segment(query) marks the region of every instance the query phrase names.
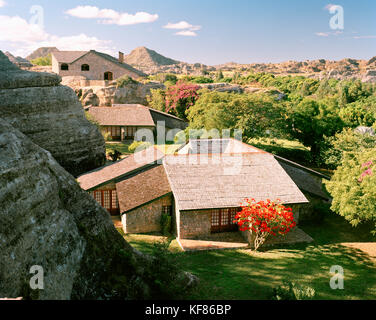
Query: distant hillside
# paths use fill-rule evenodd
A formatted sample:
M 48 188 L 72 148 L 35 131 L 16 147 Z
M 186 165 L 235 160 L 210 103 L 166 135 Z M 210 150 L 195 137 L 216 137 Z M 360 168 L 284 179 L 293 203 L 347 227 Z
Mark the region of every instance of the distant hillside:
M 229 71 L 248 72 L 250 71 L 271 73 L 277 75 L 302 75 L 322 79 L 329 78 L 333 78 L 341 80 L 346 79 L 360 79 L 367 82 L 376 82 L 376 57 L 374 57 L 369 60 L 343 59 L 338 61 L 334 61 L 322 59 L 317 60 L 295 61 L 289 61 L 278 63 L 265 63 L 239 64 L 232 62 L 225 64 L 215 66 L 216 70 Z
M 41 57 L 45 57 L 47 56 L 52 52 L 60 51 L 55 47 L 42 47 L 40 48 L 39 48 L 25 58 L 30 61 L 34 59 L 40 58 Z
M 135 49 L 129 54 L 125 58 L 125 62 L 131 65 L 139 67 L 150 68 L 171 65 L 177 64 L 180 62 L 163 56 L 156 52 L 145 47 L 139 47 Z
M 13 56 L 10 52 L 5 52 L 5 54 L 11 62 L 19 67 L 23 67 L 28 68 L 33 66 L 29 61 L 21 57 L 17 56 L 18 57 Z

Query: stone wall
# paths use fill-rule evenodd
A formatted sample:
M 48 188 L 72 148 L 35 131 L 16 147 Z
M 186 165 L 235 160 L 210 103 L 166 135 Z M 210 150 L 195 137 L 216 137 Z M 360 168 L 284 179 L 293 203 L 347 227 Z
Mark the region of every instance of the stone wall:
M 89 80 L 104 80 L 104 72 L 113 72 L 113 79 L 116 79 L 125 75 L 127 75 L 135 79 L 140 78 L 140 76 L 134 72 L 126 69 L 108 60 L 101 57 L 93 52 L 90 52 L 75 62 L 69 65 L 69 70 L 61 70 L 61 64 L 59 63 L 53 58 L 53 72 L 58 73 L 61 77 L 70 76 L 83 76 Z M 89 71 L 82 71 L 80 67 L 84 64 L 89 65 L 90 69 Z
M 186 239 L 193 239 L 208 235 L 211 233 L 211 210 L 199 210 L 195 211 L 184 211 L 180 212 L 180 231 L 179 238 Z
M 172 195 L 167 195 L 150 203 L 131 211 L 124 214 L 122 216 L 123 229 L 125 233 L 138 233 L 161 232 L 161 226 L 160 222 L 162 213 L 162 206 L 172 206 Z

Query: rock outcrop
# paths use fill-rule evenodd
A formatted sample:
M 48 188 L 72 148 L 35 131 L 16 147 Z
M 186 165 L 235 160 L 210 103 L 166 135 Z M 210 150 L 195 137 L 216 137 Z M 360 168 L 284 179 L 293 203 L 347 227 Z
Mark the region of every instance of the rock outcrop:
M 117 88 L 115 83 L 108 86 L 96 86 L 84 87 L 80 88 L 76 87 L 76 92 L 78 96 L 81 100 L 83 106 L 110 106 L 113 104 L 137 104 L 148 105 L 147 96 L 151 94 L 151 89 L 163 89 L 166 87 L 160 83 L 151 82 L 144 84 L 140 83 L 128 84 L 121 88 Z
M 160 293 L 155 286 L 156 280 L 153 276 L 153 268 L 154 258 L 143 255 L 131 247 L 114 228 L 109 215 L 91 196 L 80 188 L 75 179 L 58 164 L 51 154 L 35 144 L 26 136 L 0 118 L 0 282 L 0 297 L 32 299 L 137 299 L 157 298 Z M 30 281 L 33 275 L 30 270 L 34 265 L 43 268 L 43 289 L 31 288 Z M 177 280 L 187 284 L 193 281 L 183 273 L 178 276 Z
M 82 106 L 71 88 L 59 85 L 61 80 L 60 76 L 54 74 L 24 71 L 13 65 L 4 54 L 0 51 L 0 117 L 30 138 L 34 143 L 50 152 L 60 165 L 74 175 L 78 175 L 105 164 L 105 142 L 97 127 L 89 122 L 86 118 Z

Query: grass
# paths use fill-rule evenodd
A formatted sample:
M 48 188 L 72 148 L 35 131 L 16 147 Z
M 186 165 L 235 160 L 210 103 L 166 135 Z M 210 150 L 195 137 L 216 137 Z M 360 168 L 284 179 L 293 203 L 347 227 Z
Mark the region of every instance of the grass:
M 106 142 L 106 153 L 113 152 L 116 150 L 117 150 L 123 154 L 121 155 L 126 155 L 133 154 L 129 151 L 128 147 L 129 149 L 130 144 L 118 143 Z
M 342 217 L 329 213 L 321 225 L 308 225 L 300 227 L 315 239 L 314 243 L 276 247 L 257 253 L 247 250 L 229 250 L 198 252 L 180 252 L 173 241 L 170 247 L 178 256 L 183 269 L 196 275 L 200 278 L 200 286 L 186 298 L 197 299 L 238 299 L 242 300 L 263 299 L 270 299 L 272 289 L 282 284 L 284 280 L 292 281 L 315 289 L 316 293 L 315 299 L 376 299 L 376 268 L 375 261 L 368 255 L 362 251 L 341 245 L 344 242 L 375 242 L 375 238 L 370 234 L 371 226 L 363 225 L 356 228 L 351 227 Z M 153 241 L 159 241 L 165 239 L 160 237 L 147 235 L 128 235 L 124 237 L 141 252 L 150 253 Z M 344 268 L 344 290 L 332 290 L 329 285 L 331 276 L 330 268 L 338 264 Z
M 132 152 L 130 152 L 129 147 L 131 144 L 118 143 L 114 142 L 106 142 L 106 153 L 113 152 L 115 151 L 113 150 L 117 150 L 122 153 L 123 156 L 132 154 Z M 162 145 L 155 145 L 155 147 L 166 154 L 172 154 L 182 145 L 178 144 L 164 144 Z

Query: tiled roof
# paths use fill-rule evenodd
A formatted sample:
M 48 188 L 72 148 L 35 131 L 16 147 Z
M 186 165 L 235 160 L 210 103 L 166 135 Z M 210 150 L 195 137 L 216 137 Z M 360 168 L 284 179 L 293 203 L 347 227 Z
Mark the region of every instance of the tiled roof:
M 127 105 L 115 105 L 111 107 L 92 107 L 88 108 L 89 114 L 102 126 L 155 126 L 153 119 L 148 108 L 141 105 L 134 104 L 134 105 L 129 104 Z
M 124 213 L 170 193 L 171 189 L 163 166 L 159 165 L 148 169 L 141 171 L 127 179 L 116 184 L 116 187 L 119 200 L 120 212 Z
M 215 208 L 237 207 L 247 198 L 253 198 L 257 200 L 278 199 L 287 204 L 300 203 L 307 203 L 308 201 L 293 181 L 271 154 L 259 152 L 244 154 L 216 154 L 208 155 L 200 154 L 165 156 L 163 163 L 179 210 L 191 210 Z
M 292 165 L 284 161 L 279 161 L 280 164 L 291 178 L 297 185 L 300 189 L 311 194 L 318 196 L 329 201 L 330 197 L 322 190 L 322 183 L 319 176 L 314 180 L 313 174 L 308 171 L 304 170 L 304 167 L 302 168 Z
M 107 183 L 111 181 L 115 181 L 120 179 L 135 171 L 155 162 L 163 158 L 164 153 L 153 147 L 147 149 L 137 153 L 133 154 L 126 158 L 120 161 L 100 168 L 93 171 L 80 176 L 77 180 L 83 190 L 91 190 Z
M 52 54 L 56 59 L 59 63 L 71 63 L 81 57 L 87 53 L 87 51 L 55 51 L 57 52 L 52 52 Z
M 235 139 L 230 138 L 228 139 L 193 139 L 189 141 L 189 143 L 179 150 L 179 154 L 216 154 L 223 153 L 221 154 L 248 153 L 265 153 L 265 151 L 246 144 L 242 142 Z

